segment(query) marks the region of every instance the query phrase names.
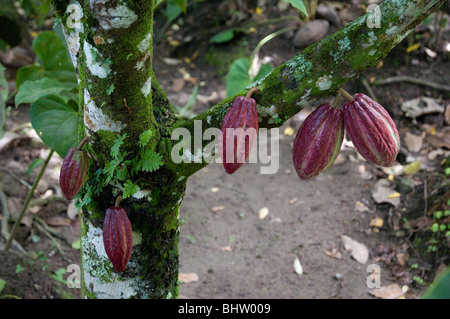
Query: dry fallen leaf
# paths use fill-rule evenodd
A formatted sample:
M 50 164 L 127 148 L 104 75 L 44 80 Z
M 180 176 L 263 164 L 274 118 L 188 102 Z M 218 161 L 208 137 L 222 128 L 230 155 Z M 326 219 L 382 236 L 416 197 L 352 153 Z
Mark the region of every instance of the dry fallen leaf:
M 409 132 L 407 132 L 404 139 L 405 140 L 406 148 L 411 152 L 415 152 L 415 153 L 419 152 L 422 148 L 423 144 L 423 140 L 426 134 L 427 133 L 423 133 L 420 135 L 416 135 Z
M 340 237 L 342 241 L 346 250 L 350 252 L 351 256 L 358 262 L 364 265 L 367 261 L 369 256 L 369 252 L 367 248 L 364 244 L 358 242 L 347 236 L 344 235 Z
M 303 273 L 303 268 L 298 258 L 297 257 L 294 261 L 293 266 L 295 271 L 298 275 L 302 275 Z
M 293 128 L 291 127 L 287 127 L 284 131 L 284 135 L 289 136 L 295 135 L 293 134 L 295 133 Z
M 369 212 L 370 210 L 365 204 L 360 201 L 356 201 L 355 204 L 355 210 L 359 212 Z
M 215 206 L 210 209 L 214 212 L 216 212 L 221 211 L 225 209 L 225 207 L 223 206 Z
M 421 161 L 416 161 L 406 165 L 403 170 L 405 174 L 411 175 L 417 173 L 421 168 Z
M 180 92 L 185 86 L 185 80 L 182 78 L 177 78 L 173 80 L 173 84 L 172 85 L 171 90 L 176 93 Z
M 404 253 L 397 253 L 396 256 L 398 262 L 401 266 L 405 265 L 408 259 L 408 254 Z
M 291 205 L 298 201 L 298 199 L 296 196 L 294 199 L 293 197 L 290 201 L 289 199 L 289 204 Z
M 374 227 L 381 228 L 383 225 L 383 219 L 379 217 L 375 217 L 375 218 L 371 220 L 369 225 L 370 227 Z
M 397 299 L 403 296 L 405 294 L 404 293 L 401 286 L 397 284 L 390 284 L 392 285 L 385 286 L 378 288 L 373 289 L 368 293 L 378 298 L 385 299 Z
M 178 280 L 182 282 L 182 283 L 186 283 L 197 282 L 199 279 L 198 275 L 195 273 L 179 273 Z
M 337 259 L 342 259 L 342 255 L 336 247 L 333 247 L 331 251 L 324 250 L 326 251 L 324 253 L 329 257 Z
M 72 224 L 72 220 L 71 219 L 59 216 L 54 216 L 45 220 L 46 224 L 50 226 L 69 226 Z
M 444 112 L 444 106 L 440 105 L 440 101 L 432 98 L 424 97 L 420 97 L 415 99 L 404 102 L 401 106 L 401 110 L 404 112 L 407 117 L 416 118 L 425 114 L 440 113 Z
M 380 179 L 374 186 L 372 190 L 371 191 L 372 198 L 379 204 L 380 203 L 389 203 L 396 207 L 400 204 L 400 197 L 398 197 L 390 198 L 390 195 L 393 195 L 397 193 L 397 192 L 391 189 L 390 186 L 390 182 L 386 179 Z
M 269 213 L 269 209 L 266 207 L 264 207 L 260 209 L 259 212 L 259 219 L 261 220 L 267 217 Z
M 231 246 L 229 245 L 225 246 L 221 248 L 222 251 L 231 252 L 232 250 Z

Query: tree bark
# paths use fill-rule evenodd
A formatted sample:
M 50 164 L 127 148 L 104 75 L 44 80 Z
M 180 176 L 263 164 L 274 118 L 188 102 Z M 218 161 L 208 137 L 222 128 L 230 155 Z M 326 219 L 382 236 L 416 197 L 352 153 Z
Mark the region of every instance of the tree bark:
M 223 118 L 235 97 L 228 98 L 191 120 L 181 120 L 176 117 L 152 70 L 153 7 L 154 1 L 72 0 L 54 0 L 54 9 L 63 27 L 79 81 L 80 94 L 79 115 L 79 139 L 92 135 L 87 147 L 90 157 L 88 178 L 80 193 L 83 220 L 82 257 L 85 295 L 89 298 L 176 298 L 178 294 L 178 275 L 179 207 L 184 196 L 187 178 L 208 163 L 204 159 L 199 163 L 175 163 L 171 156 L 172 147 L 178 142 L 170 138 L 175 128 L 185 128 L 194 135 L 195 119 L 202 124 L 201 133 L 210 128 L 220 128 Z M 314 99 L 334 95 L 344 83 L 375 64 L 382 58 L 427 16 L 442 4 L 445 0 L 420 1 L 404 0 L 387 0 L 380 6 L 381 28 L 368 28 L 366 20 L 372 13 L 360 18 L 324 40 L 309 47 L 275 70 L 264 79 L 251 85 L 237 95 L 244 95 L 251 88 L 257 86 L 261 89 L 254 97 L 257 101 L 261 127 L 278 127 Z M 117 273 L 107 258 L 103 245 L 102 228 L 106 209 L 114 204 L 116 197 L 125 193 L 131 184 L 135 189 L 120 203 L 129 216 L 133 228 L 134 244 L 131 259 L 123 273 Z M 164 164 L 157 169 L 144 169 L 142 163 L 145 152 L 160 155 Z M 143 145 L 140 134 L 150 131 L 151 138 Z M 82 12 L 78 21 L 71 13 Z M 203 141 L 200 150 L 202 155 L 207 141 Z

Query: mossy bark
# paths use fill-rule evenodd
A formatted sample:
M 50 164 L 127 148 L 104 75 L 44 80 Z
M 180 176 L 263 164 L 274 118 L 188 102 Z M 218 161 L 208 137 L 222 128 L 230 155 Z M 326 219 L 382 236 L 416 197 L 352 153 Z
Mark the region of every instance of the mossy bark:
M 85 199 L 83 210 L 82 252 L 85 292 L 87 298 L 176 298 L 178 294 L 178 275 L 179 207 L 184 196 L 187 178 L 207 164 L 203 157 L 199 163 L 174 163 L 171 152 L 177 141 L 170 138 L 175 128 L 185 128 L 194 135 L 195 120 L 201 123 L 201 135 L 209 128 L 220 128 L 223 118 L 235 97 L 228 98 L 191 120 L 181 120 L 176 117 L 152 70 L 153 1 L 122 0 L 55 0 L 53 4 L 57 15 L 61 20 L 79 81 L 80 92 L 79 127 L 80 140 L 86 135 L 93 136 L 87 146 L 90 156 L 89 176 L 81 192 L 81 198 Z M 257 86 L 261 89 L 253 96 L 257 100 L 261 128 L 278 127 L 314 99 L 334 95 L 344 83 L 378 62 L 418 24 L 445 1 L 387 0 L 380 6 L 381 28 L 368 28 L 366 21 L 371 15 L 364 16 L 322 41 L 307 48 L 263 79 L 251 85 L 237 95 L 244 95 L 251 88 Z M 104 170 L 114 159 L 112 149 L 118 137 L 123 137 L 121 168 L 131 171 L 137 167 L 127 167 L 140 153 L 139 138 L 141 133 L 148 130 L 152 131 L 152 137 L 146 147 L 162 155 L 164 165 L 155 171 L 128 175 L 127 180 L 138 186 L 138 190 L 121 202 L 129 217 L 133 228 L 134 245 L 131 259 L 124 273 L 116 273 L 103 250 L 102 227 L 106 209 L 114 204 L 116 197 L 123 193 L 125 181 L 116 176 L 107 180 L 101 177 Z M 77 11 L 83 13 L 77 16 L 79 24 L 69 25 Z M 211 141 L 203 140 L 199 154 L 203 154 L 204 146 Z

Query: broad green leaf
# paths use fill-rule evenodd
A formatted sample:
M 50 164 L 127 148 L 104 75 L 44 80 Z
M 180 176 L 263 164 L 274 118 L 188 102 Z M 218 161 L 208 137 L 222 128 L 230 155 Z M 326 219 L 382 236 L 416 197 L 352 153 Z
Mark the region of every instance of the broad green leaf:
M 422 296 L 423 299 L 450 299 L 450 267 L 447 267 L 441 274 L 437 276 Z
M 273 68 L 274 67 L 270 64 L 262 64 L 258 73 L 253 80 L 254 81 L 255 81 L 259 80 L 263 78 L 267 75 L 272 72 Z
M 252 82 L 249 76 L 250 61 L 246 58 L 239 58 L 234 61 L 230 67 L 229 71 L 226 78 L 226 91 L 227 97 L 232 96 L 242 90 Z
M 77 240 L 76 241 L 72 243 L 72 248 L 74 249 L 81 250 L 81 240 L 79 239 Z
M 40 166 L 44 162 L 43 159 L 39 158 L 37 158 L 32 161 L 27 170 L 26 175 L 29 177 L 32 171 L 36 168 Z
M 70 84 L 64 83 L 54 79 L 48 78 L 44 78 L 39 80 L 33 81 L 27 81 L 23 83 L 15 98 L 16 107 L 22 103 L 32 103 L 36 101 L 40 98 L 47 95 L 53 94 L 57 94 L 65 90 L 70 90 L 72 86 Z
M 33 65 L 28 65 L 21 67 L 18 71 L 16 75 L 16 89 L 19 90 L 21 85 L 27 81 L 33 81 L 43 79 L 44 75 L 41 68 L 38 64 L 31 64 Z
M 44 143 L 52 149 L 56 151 L 60 156 L 64 158 L 69 148 L 77 146 L 77 113 L 69 106 L 65 104 L 63 100 L 56 96 L 47 96 L 41 98 L 32 104 L 30 112 L 30 121 L 33 127 Z
M 233 39 L 235 34 L 236 29 L 233 29 L 229 30 L 222 32 L 219 33 L 210 38 L 209 42 L 212 43 L 224 43 L 229 41 Z
M 169 22 L 173 21 L 179 17 L 181 15 L 182 11 L 179 6 L 175 3 L 175 0 L 167 0 L 166 11 L 167 18 Z
M 186 13 L 186 0 L 174 0 L 174 3 L 180 8 L 183 13 Z
M 6 281 L 2 279 L 0 279 L 0 293 L 2 292 L 6 284 Z
M 4 134 L 5 130 L 6 116 L 6 104 L 8 97 L 8 84 L 7 80 L 5 76 L 5 70 L 4 66 L 0 63 L 0 139 Z
M 36 54 L 43 69 L 48 71 L 55 70 L 67 70 L 72 71 L 74 70 L 72 62 L 67 51 L 63 42 L 59 36 L 54 32 L 50 31 L 46 31 L 39 34 L 34 40 L 32 45 L 33 49 Z
M 294 7 L 298 9 L 307 17 L 308 17 L 308 12 L 303 1 L 301 0 L 284 0 L 282 1 L 288 2 Z

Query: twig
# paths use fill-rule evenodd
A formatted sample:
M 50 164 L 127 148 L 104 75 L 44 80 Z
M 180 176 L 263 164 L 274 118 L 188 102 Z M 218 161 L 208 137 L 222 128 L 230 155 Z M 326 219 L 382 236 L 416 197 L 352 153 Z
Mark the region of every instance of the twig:
M 368 94 L 372 99 L 376 101 L 378 100 L 368 81 L 364 78 L 362 78 L 361 81 L 366 90 Z
M 19 216 L 16 220 L 6 245 L 5 250 L 7 253 L 11 245 L 11 242 L 14 238 L 15 237 L 19 227 L 21 221 L 24 215 L 27 210 L 29 203 L 40 180 L 52 156 L 54 152 L 54 150 L 50 150 L 50 151 L 39 172 L 30 190 L 29 191 Z
M 7 169 L 3 168 L 0 168 L 0 171 L 6 172 L 7 173 L 17 181 L 25 186 L 29 189 L 31 189 L 32 185 L 31 185 L 25 181 L 20 178 L 11 171 Z
M 414 84 L 426 86 L 439 90 L 446 91 L 450 92 L 450 86 L 445 85 L 429 81 L 425 79 L 407 76 L 405 75 L 401 75 L 403 76 L 396 76 L 383 79 L 375 81 L 374 84 L 377 85 L 382 85 L 400 82 L 409 82 Z
M 66 238 L 58 232 L 53 229 L 46 224 L 44 220 L 43 220 L 39 217 L 37 215 L 33 215 L 33 218 L 41 223 L 41 224 L 45 229 L 45 230 L 53 236 L 61 240 L 69 246 L 67 247 L 72 247 L 71 244 L 67 238 Z
M 60 254 L 64 261 L 71 263 L 71 261 L 67 259 L 60 245 L 54 237 L 47 231 L 45 223 L 42 219 L 38 218 L 40 219 L 35 218 L 36 222 L 37 221 L 36 225 L 39 229 L 41 231 L 48 237 L 52 240 L 52 243 L 54 243 L 56 248 Z M 35 216 L 33 217 L 38 217 L 36 216 Z
M 42 199 L 42 198 L 30 200 L 29 206 L 41 206 L 46 205 L 51 202 L 55 201 L 56 202 L 61 202 L 66 204 L 68 203 L 67 199 L 63 196 L 57 195 L 52 195 L 50 196 Z
M 8 242 L 9 238 L 8 223 L 10 216 L 9 208 L 7 202 L 7 198 L 4 192 L 0 188 L 0 201 L 1 201 L 3 217 L 1 223 L 1 234 Z M 16 250 L 25 255 L 29 255 L 28 254 L 17 241 L 13 240 L 12 244 Z

